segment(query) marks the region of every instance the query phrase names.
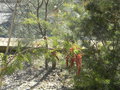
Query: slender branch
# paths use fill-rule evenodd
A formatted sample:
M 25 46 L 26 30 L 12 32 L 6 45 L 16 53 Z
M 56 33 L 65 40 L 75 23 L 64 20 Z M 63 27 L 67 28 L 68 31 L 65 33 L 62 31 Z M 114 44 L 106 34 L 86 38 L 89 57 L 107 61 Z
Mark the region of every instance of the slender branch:
M 8 59 L 6 57 L 8 53 L 10 43 L 12 34 L 12 32 L 14 25 L 16 13 L 18 4 L 21 0 L 17 0 L 16 5 L 15 3 L 15 8 L 12 16 L 13 18 L 12 17 L 12 22 L 8 33 L 9 35 L 9 37 L 6 50 L 4 55 L 2 59 L 3 60 L 6 62 L 7 61 L 6 59 Z M 1 90 L 2 82 L 3 75 L 0 75 L 0 88 Z M 4 64 L 6 65 L 2 65 L 2 67 L 3 69 L 7 67 L 6 63 Z M 5 70 L 0 70 L 0 74 L 1 73 Z
M 9 62 L 10 64 L 13 59 L 14 61 L 14 58 L 20 54 L 22 54 L 31 50 L 35 50 L 36 48 L 36 50 L 40 49 L 44 49 L 53 50 L 60 52 L 65 51 L 65 49 L 63 48 L 52 48 L 40 47 L 33 47 L 25 49 L 24 50 L 18 53 L 14 54 L 15 55 L 11 58 L 9 60 L 7 63 L 8 66 Z
M 17 7 L 18 4 L 16 2 L 15 9 L 13 15 L 13 17 L 11 25 L 9 32 L 9 37 L 6 50 L 5 55 L 7 55 L 9 48 L 10 43 L 12 34 L 12 32 L 14 25 L 16 13 Z
M 11 11 L 14 11 L 10 5 L 9 7 L 9 5 L 5 0 L 3 1 Z
M 39 21 L 39 9 L 41 8 L 43 4 L 43 0 L 42 1 L 40 5 L 39 0 L 36 1 L 38 1 L 37 12 L 38 25 L 38 27 L 43 37 L 43 31 L 41 25 Z
M 47 0 L 44 0 L 45 2 L 45 21 L 47 21 L 48 11 L 48 6 L 49 0 L 46 1 Z M 46 28 L 44 31 L 44 36 L 46 36 Z
M 30 0 L 29 2 L 34 8 L 35 10 L 37 8 Z
M 41 5 L 39 1 L 39 0 L 38 1 L 38 9 L 40 9 L 41 8 L 43 4 L 43 0 L 42 0 Z

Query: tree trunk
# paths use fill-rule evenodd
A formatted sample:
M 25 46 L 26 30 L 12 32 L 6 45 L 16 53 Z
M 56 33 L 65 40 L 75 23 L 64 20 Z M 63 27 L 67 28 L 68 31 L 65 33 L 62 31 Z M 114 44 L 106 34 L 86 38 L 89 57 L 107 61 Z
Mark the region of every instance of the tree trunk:
M 52 61 L 52 69 L 55 69 L 56 67 L 56 61 Z

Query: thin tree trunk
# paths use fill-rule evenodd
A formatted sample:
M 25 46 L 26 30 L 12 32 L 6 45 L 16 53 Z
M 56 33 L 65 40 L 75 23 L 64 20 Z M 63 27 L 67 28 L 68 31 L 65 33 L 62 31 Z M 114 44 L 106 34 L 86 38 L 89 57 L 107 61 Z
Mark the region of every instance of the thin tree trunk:
M 7 55 L 9 50 L 10 40 L 11 42 L 12 30 L 13 30 L 14 24 L 16 13 L 18 2 L 18 0 L 16 4 L 15 3 L 15 8 L 13 13 L 12 16 L 13 17 L 12 20 L 10 28 L 8 33 L 9 35 L 7 46 L 5 53 L 2 59 L 2 62 L 4 62 L 1 67 L 2 68 L 6 67 L 7 63 L 6 65 L 7 61 Z M 3 77 L 5 75 L 0 75 L 0 90 L 1 90 L 2 83 Z M 0 74 L 2 74 L 2 70 L 0 70 Z
M 48 8 L 48 6 L 49 0 L 46 0 L 45 3 L 45 21 L 47 21 Z M 48 53 L 48 42 L 46 33 L 46 29 L 45 28 L 44 34 L 44 38 L 47 50 Z M 48 58 L 45 57 L 45 68 L 47 71 L 48 67 Z

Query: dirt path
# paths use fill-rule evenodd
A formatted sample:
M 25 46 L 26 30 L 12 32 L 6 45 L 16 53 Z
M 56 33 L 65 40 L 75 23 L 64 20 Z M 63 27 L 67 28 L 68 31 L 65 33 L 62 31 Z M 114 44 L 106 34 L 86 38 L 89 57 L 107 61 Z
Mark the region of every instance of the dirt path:
M 4 83 L 4 87 L 3 85 L 2 90 L 70 90 L 72 88 L 72 84 L 70 82 L 69 84 L 70 78 L 66 73 L 68 72 L 65 70 L 60 71 L 62 70 L 58 68 L 57 68 L 54 70 L 50 70 L 46 71 L 44 67 L 40 67 L 39 69 L 31 68 L 33 67 L 28 67 L 27 69 L 19 71 L 10 76 L 5 76 Z

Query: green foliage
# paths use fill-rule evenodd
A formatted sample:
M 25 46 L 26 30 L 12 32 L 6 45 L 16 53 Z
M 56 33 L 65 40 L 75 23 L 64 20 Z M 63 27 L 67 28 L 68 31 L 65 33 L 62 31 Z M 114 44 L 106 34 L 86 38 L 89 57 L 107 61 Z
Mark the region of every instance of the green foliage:
M 89 90 L 112 90 L 116 90 L 120 88 L 120 63 L 120 56 L 119 52 L 120 46 L 119 40 L 120 41 L 119 29 L 120 23 L 119 14 L 119 10 L 120 6 L 118 5 L 119 1 L 117 0 L 110 0 L 112 1 L 104 0 L 90 0 L 86 1 L 82 2 L 84 3 L 78 4 L 76 5 L 74 10 L 79 14 L 79 17 L 71 17 L 69 26 L 71 30 L 76 37 L 76 38 L 81 40 L 82 42 L 82 46 L 86 47 L 85 48 L 82 53 L 86 54 L 83 56 L 83 68 L 81 72 L 81 75 L 78 77 L 75 76 L 74 83 L 76 89 Z
M 44 4 L 40 9 L 38 13 L 36 9 L 36 8 L 38 4 L 37 0 L 30 0 L 32 4 L 32 5 L 26 1 L 24 2 L 25 6 L 21 8 L 19 12 L 24 12 L 19 15 L 19 13 L 15 22 L 16 24 L 15 29 L 16 35 L 26 37 L 25 44 L 21 43 L 19 43 L 17 48 L 15 49 L 17 50 L 15 54 L 13 60 L 9 59 L 10 56 L 8 54 L 2 61 L 2 65 L 3 63 L 4 67 L 0 69 L 0 75 L 12 74 L 15 70 L 22 69 L 23 69 L 24 62 L 27 62 L 32 64 L 32 59 L 34 58 L 35 59 L 39 57 L 39 56 L 43 56 L 51 62 L 52 61 L 53 62 L 58 61 L 58 56 L 60 61 L 61 66 L 66 63 L 65 62 L 65 57 L 68 53 L 67 52 L 73 44 L 79 42 L 77 43 L 83 47 L 80 48 L 84 47 L 83 51 L 84 55 L 82 61 L 83 59 L 83 67 L 82 67 L 80 76 L 75 76 L 74 79 L 74 85 L 76 90 L 112 90 L 119 90 L 120 86 L 120 19 L 120 15 L 119 8 L 120 10 L 119 0 L 77 0 L 81 2 L 79 3 L 73 3 L 74 0 L 64 0 L 63 5 L 59 5 L 62 1 L 63 0 L 50 0 L 48 7 L 48 13 L 47 22 L 45 19 L 45 11 Z M 33 38 L 41 38 L 45 33 L 48 37 L 47 40 L 48 48 L 46 48 L 46 44 L 44 40 L 39 43 L 40 47 L 36 45 L 36 42 L 34 42 Z M 70 74 L 75 75 L 75 69 L 74 67 L 72 71 Z M 34 47 L 30 48 L 22 48 L 25 46 L 32 46 Z M 0 58 L 4 58 L 4 53 L 3 55 L 2 53 Z M 79 51 L 73 51 L 76 55 Z M 33 44 L 35 43 L 36 47 L 35 49 Z M 58 8 L 54 8 L 57 4 Z

